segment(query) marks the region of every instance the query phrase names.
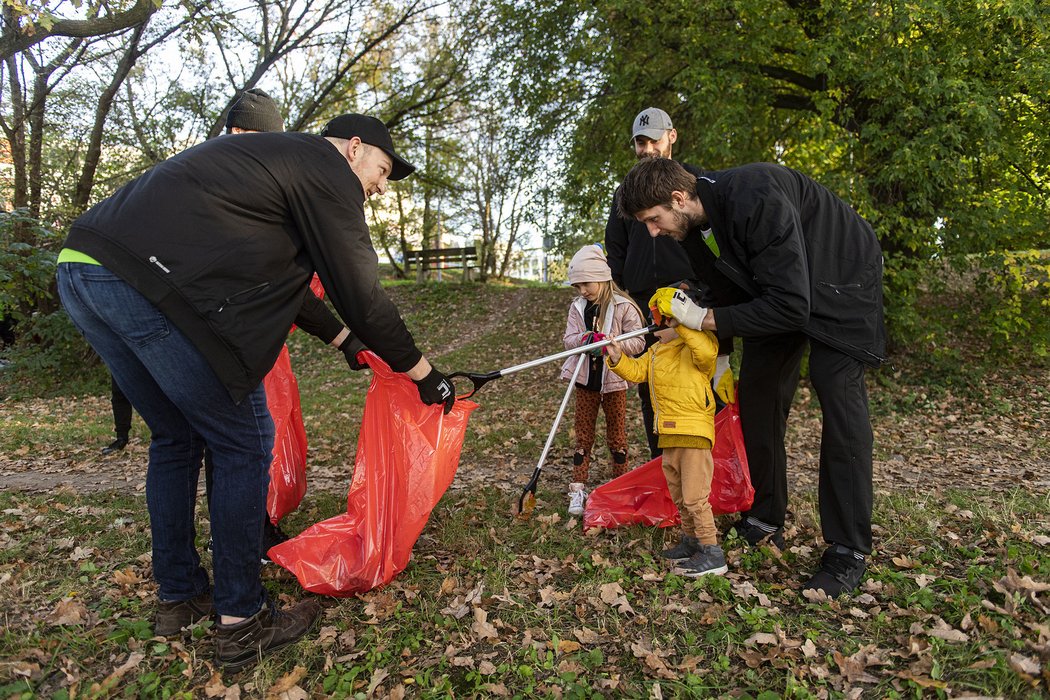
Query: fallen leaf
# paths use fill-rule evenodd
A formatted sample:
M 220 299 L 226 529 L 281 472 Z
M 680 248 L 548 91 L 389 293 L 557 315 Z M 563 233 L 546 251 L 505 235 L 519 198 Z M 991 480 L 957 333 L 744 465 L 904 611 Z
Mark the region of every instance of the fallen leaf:
M 928 636 L 937 638 L 952 642 L 964 642 L 969 641 L 969 636 L 964 632 L 960 630 L 952 628 L 934 628 L 927 631 Z
M 307 673 L 307 669 L 302 666 L 296 665 L 291 672 L 277 679 L 270 687 L 267 691 L 266 696 L 267 700 L 276 700 L 282 694 L 296 686 L 299 682 Z
M 132 585 L 140 583 L 144 580 L 142 578 L 132 567 L 127 567 L 126 569 L 114 571 L 113 577 L 116 583 L 122 585 Z
M 224 684 L 221 672 L 216 671 L 211 677 L 204 687 L 204 690 L 206 697 L 211 698 L 225 696 L 228 687 Z
M 86 606 L 77 599 L 70 598 L 66 598 L 59 601 L 54 609 L 47 619 L 52 625 L 61 626 L 79 625 L 86 621 L 88 617 L 88 612 Z
M 599 641 L 600 637 L 595 631 L 585 627 L 585 628 L 573 630 L 573 634 L 581 644 L 593 644 Z
M 866 654 L 863 649 L 850 656 L 846 657 L 840 652 L 836 650 L 832 653 L 833 658 L 838 666 L 842 675 L 851 683 L 877 683 L 879 679 L 867 673 L 866 668 Z
M 779 639 L 775 634 L 763 632 L 758 632 L 753 634 L 742 642 L 744 643 L 742 644 L 750 646 L 757 644 L 774 645 L 779 643 Z
M 581 644 L 578 642 L 570 640 L 559 640 L 557 650 L 558 654 L 564 654 L 573 653 L 581 649 Z
M 366 696 L 372 696 L 375 692 L 376 688 L 389 676 L 389 672 L 384 669 L 374 669 L 368 688 L 366 692 Z
M 480 608 L 474 608 L 474 620 L 471 629 L 475 636 L 482 640 L 497 640 L 499 635 L 497 631 L 493 625 L 487 622 L 487 612 Z
M 1039 676 L 1041 669 L 1041 665 L 1037 659 L 1025 656 L 1019 653 L 1012 653 L 1008 658 L 1009 666 L 1016 672 L 1027 677 L 1030 681 Z

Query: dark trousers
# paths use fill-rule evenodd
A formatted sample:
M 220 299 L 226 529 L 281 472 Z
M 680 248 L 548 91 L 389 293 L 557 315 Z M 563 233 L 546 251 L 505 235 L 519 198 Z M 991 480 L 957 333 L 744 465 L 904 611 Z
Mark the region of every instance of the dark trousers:
M 662 454 L 662 450 L 658 446 L 658 436 L 654 430 L 654 412 L 648 383 L 638 383 L 637 388 L 643 421 L 650 454 L 650 458 L 654 459 Z M 649 325 L 653 322 L 648 306 L 648 302 L 657 289 L 654 289 L 628 293 L 640 308 L 644 322 Z M 652 333 L 645 335 L 645 349 L 647 349 L 657 341 Z
M 111 375 L 111 404 L 114 423 L 115 433 L 117 437 L 127 439 L 130 431 L 132 416 L 132 404 L 120 389 L 115 379 Z
M 799 332 L 744 340 L 739 383 L 739 403 L 743 433 L 755 498 L 748 515 L 772 525 L 784 525 L 788 496 L 785 439 L 787 420 L 793 396 L 799 381 L 801 362 L 807 341 L 810 345 L 809 374 L 822 410 L 822 426 L 818 496 L 823 538 L 830 544 L 840 544 L 868 555 L 872 547 L 871 521 L 872 507 L 872 455 L 873 437 L 868 409 L 864 363 Z

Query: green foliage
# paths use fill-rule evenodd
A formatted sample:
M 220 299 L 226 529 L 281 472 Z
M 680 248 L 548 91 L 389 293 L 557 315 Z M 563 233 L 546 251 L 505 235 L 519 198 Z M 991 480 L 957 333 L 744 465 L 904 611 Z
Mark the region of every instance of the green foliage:
M 60 309 L 54 285 L 57 251 L 64 237 L 46 228 L 23 209 L 0 213 L 0 318 L 11 322 L 15 343 L 3 349 L 3 358 L 11 364 L 4 368 L 5 394 L 9 396 L 47 393 L 52 390 L 63 391 L 70 383 L 82 390 L 93 390 L 100 386 L 105 376 L 97 357 L 73 326 L 65 312 Z
M 573 224 L 568 234 L 600 227 L 614 186 L 634 161 L 627 144 L 629 120 L 645 106 L 661 106 L 671 114 L 679 133 L 674 157 L 713 170 L 755 160 L 776 161 L 808 173 L 850 202 L 873 223 L 887 254 L 887 299 L 909 301 L 926 262 L 934 258 L 1030 248 L 1043 238 L 1050 211 L 1050 108 L 1042 96 L 1050 92 L 1050 5 L 1023 0 L 975 3 L 964 0 L 929 0 L 906 4 L 883 0 L 868 4 L 737 0 L 658 0 L 644 5 L 623 0 L 523 2 L 504 0 L 493 5 L 499 31 L 496 60 L 510 65 L 518 78 L 510 102 L 531 114 L 537 140 L 554 138 L 566 143 L 561 195 Z M 921 327 L 904 307 L 888 307 L 896 338 L 910 342 Z
M 17 323 L 27 320 L 32 312 L 54 296 L 52 291 L 57 254 L 55 250 L 62 238 L 42 225 L 25 210 L 19 209 L 9 212 L 0 212 L 0 319 L 9 319 Z
M 1008 252 L 989 253 L 979 259 L 976 266 L 976 297 L 980 318 L 992 339 L 1006 346 L 1030 351 L 1044 358 L 1050 351 L 1050 253 L 1036 251 Z

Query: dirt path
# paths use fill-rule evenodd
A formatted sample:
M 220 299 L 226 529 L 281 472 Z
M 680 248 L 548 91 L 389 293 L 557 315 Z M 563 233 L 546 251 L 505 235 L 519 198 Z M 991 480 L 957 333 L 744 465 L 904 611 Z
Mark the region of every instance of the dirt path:
M 874 423 L 876 450 L 874 477 L 876 491 L 919 491 L 956 488 L 991 494 L 1021 487 L 1037 492 L 1050 492 L 1050 406 L 1033 390 L 1027 400 L 1013 398 L 1014 412 L 980 420 L 971 418 L 973 411 L 949 401 L 907 418 L 897 415 L 876 417 Z M 38 444 L 0 453 L 0 490 L 47 492 L 60 487 L 83 491 L 114 490 L 143 492 L 148 449 L 145 439 L 139 435 L 121 454 L 105 457 L 98 454 L 102 443 L 53 450 Z M 817 477 L 820 431 L 819 410 L 808 403 L 807 388 L 803 385 L 789 424 L 788 455 L 793 490 L 815 488 Z M 453 489 L 490 485 L 517 492 L 535 465 L 526 459 L 493 460 L 473 451 L 468 443 L 464 450 Z M 105 424 L 108 407 L 100 397 L 51 402 L 35 401 L 20 404 L 20 411 L 41 416 L 41 420 L 61 422 L 61 414 L 83 417 L 69 420 L 97 420 Z M 314 467 L 309 472 L 310 489 L 344 491 L 349 484 L 350 464 Z M 566 455 L 554 453 L 545 468 L 547 484 L 566 482 L 571 469 Z

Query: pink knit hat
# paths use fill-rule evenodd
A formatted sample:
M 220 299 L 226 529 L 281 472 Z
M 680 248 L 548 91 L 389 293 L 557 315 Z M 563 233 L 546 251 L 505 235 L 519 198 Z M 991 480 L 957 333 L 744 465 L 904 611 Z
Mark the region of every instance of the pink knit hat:
M 580 249 L 572 258 L 568 267 L 568 279 L 570 284 L 611 281 L 612 277 L 606 256 L 600 245 L 596 244 L 590 244 Z

